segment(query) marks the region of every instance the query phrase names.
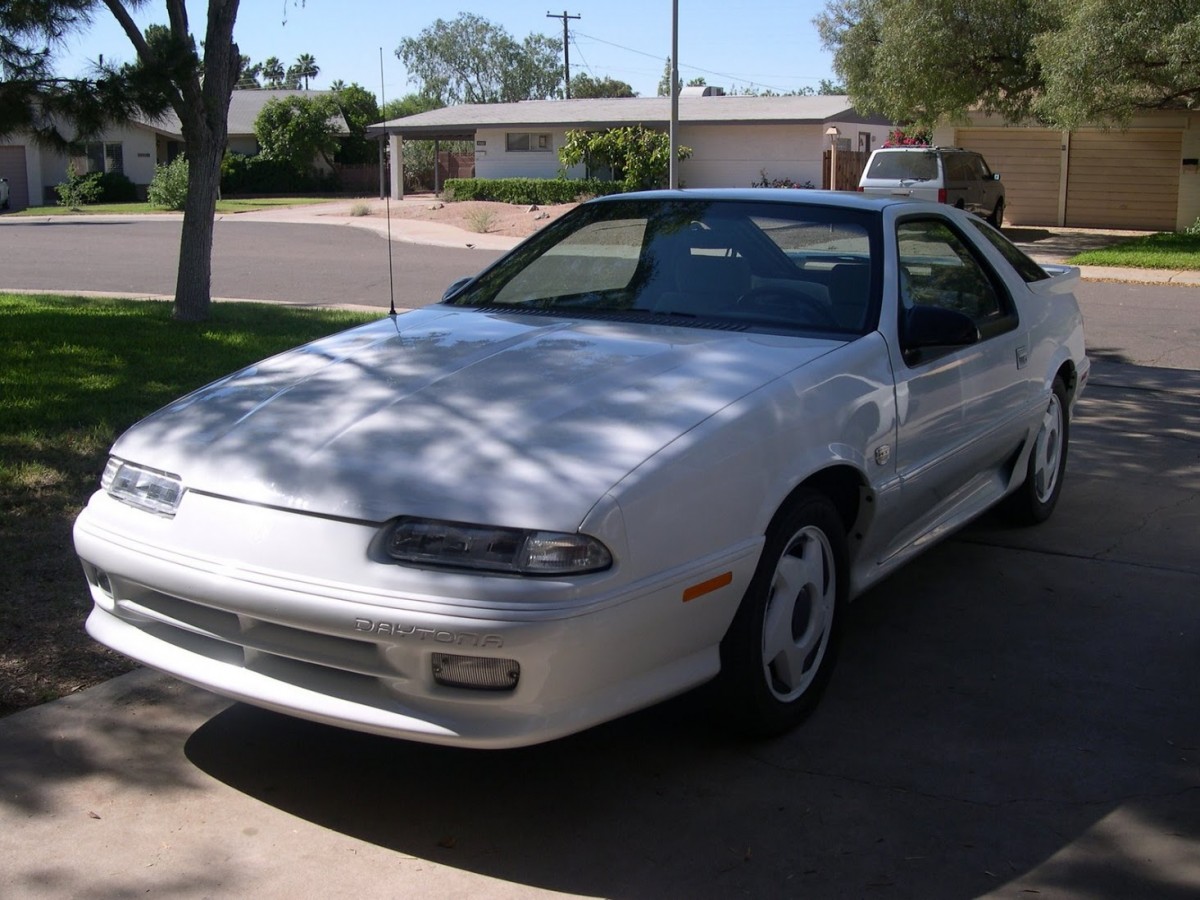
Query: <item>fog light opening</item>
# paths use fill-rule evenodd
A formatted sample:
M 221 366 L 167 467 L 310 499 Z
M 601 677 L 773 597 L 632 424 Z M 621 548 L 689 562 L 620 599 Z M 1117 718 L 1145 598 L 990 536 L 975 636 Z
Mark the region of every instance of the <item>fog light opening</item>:
M 520 675 L 520 665 L 516 660 L 487 657 L 476 657 L 451 654 L 435 654 L 432 658 L 432 672 L 435 682 L 442 686 L 489 691 L 510 691 L 516 688 Z
M 97 588 L 110 598 L 114 597 L 112 585 L 108 575 L 104 571 L 96 570 L 95 577 L 95 581 Z

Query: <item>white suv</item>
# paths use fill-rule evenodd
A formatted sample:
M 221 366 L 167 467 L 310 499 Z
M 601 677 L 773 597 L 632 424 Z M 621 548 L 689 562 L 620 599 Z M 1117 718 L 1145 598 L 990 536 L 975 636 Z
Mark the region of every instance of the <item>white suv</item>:
M 981 215 L 998 228 L 1002 223 L 1005 203 L 1005 192 L 998 173 L 993 173 L 982 156 L 976 152 L 955 148 L 931 147 L 886 147 L 872 152 L 860 181 L 858 191 L 877 196 L 907 197 L 952 205 Z

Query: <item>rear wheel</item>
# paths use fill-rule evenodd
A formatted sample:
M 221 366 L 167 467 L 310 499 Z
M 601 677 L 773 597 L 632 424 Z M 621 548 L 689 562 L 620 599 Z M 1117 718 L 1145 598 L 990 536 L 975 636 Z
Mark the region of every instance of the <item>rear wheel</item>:
M 1006 513 L 1015 524 L 1032 525 L 1046 521 L 1053 512 L 1061 493 L 1068 452 L 1069 424 L 1067 409 L 1067 389 L 1063 379 L 1056 376 L 1030 456 L 1025 481 L 1006 501 Z
M 817 493 L 805 493 L 795 500 L 770 528 L 759 565 L 721 648 L 722 668 L 718 683 L 727 713 L 743 730 L 759 736 L 777 735 L 799 724 L 814 709 L 829 680 L 835 662 L 841 609 L 846 592 L 846 558 L 844 530 L 840 517 L 828 499 Z
M 1005 206 L 1004 198 L 999 198 L 992 213 L 988 218 L 989 223 L 998 229 L 1001 227 L 1003 221 Z

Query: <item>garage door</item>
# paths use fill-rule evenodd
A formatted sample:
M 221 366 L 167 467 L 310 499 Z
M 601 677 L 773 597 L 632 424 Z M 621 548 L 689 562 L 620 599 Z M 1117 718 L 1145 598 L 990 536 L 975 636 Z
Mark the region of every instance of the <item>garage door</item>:
M 28 199 L 28 183 L 26 173 L 25 150 L 24 146 L 0 145 L 0 177 L 7 179 L 10 192 L 10 209 L 14 210 L 25 209 L 29 204 Z
M 1175 230 L 1178 201 L 1182 137 L 1179 132 L 1153 131 L 1107 132 L 1083 130 L 1071 133 L 1065 224 L 1069 226 L 1165 230 Z
M 1058 218 L 1058 201 L 1061 172 L 1061 134 L 1048 129 L 959 129 L 956 133 L 956 145 L 981 153 L 993 171 L 1000 173 L 1005 187 L 1006 199 L 1006 222 L 1011 225 L 1056 225 Z

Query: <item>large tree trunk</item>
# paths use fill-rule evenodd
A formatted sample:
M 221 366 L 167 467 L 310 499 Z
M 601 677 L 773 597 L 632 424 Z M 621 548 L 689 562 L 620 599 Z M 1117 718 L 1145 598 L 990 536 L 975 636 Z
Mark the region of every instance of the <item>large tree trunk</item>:
M 211 267 L 215 210 L 219 188 L 220 166 L 224 151 L 225 142 L 223 134 L 219 141 L 212 139 L 187 141 L 186 154 L 188 161 L 188 190 L 184 210 L 173 317 L 181 321 L 203 321 L 208 317 L 211 303 Z
M 220 166 L 226 148 L 228 129 L 228 112 L 233 88 L 239 73 L 240 59 L 238 46 L 231 41 L 239 0 L 209 0 L 203 81 L 197 74 L 180 85 L 176 106 L 181 122 L 189 168 L 187 197 L 185 202 L 173 316 L 177 320 L 194 322 L 208 319 L 211 303 L 211 265 L 215 208 L 219 190 Z M 173 29 L 186 36 L 186 15 L 182 0 L 167 0 Z

